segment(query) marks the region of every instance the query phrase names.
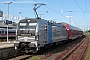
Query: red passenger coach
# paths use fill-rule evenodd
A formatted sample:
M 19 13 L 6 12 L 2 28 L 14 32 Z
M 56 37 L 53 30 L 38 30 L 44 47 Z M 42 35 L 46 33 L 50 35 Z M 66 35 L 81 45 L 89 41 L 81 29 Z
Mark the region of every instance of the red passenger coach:
M 82 36 L 83 35 L 83 31 L 80 29 L 76 27 L 69 24 L 62 22 L 64 23 L 60 23 L 65 26 L 68 34 L 68 39 L 75 39 Z

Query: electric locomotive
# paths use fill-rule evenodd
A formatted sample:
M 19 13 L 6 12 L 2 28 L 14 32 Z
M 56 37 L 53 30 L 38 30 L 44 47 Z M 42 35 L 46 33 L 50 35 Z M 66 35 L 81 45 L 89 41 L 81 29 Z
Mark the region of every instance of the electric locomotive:
M 68 40 L 67 36 L 68 36 L 66 28 L 64 26 L 53 21 L 44 20 L 44 19 L 29 18 L 27 19 L 23 19 L 19 21 L 17 32 L 17 41 L 14 43 L 15 49 L 20 49 L 20 51 L 25 52 L 35 52 L 39 51 L 42 47 L 46 48 L 47 47 L 54 44 L 57 44 L 63 41 Z

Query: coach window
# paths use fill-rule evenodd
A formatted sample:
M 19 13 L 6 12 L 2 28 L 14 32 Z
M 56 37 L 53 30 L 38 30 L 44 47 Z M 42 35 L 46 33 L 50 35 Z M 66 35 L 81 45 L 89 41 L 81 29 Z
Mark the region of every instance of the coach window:
M 2 34 L 4 34 L 4 31 L 2 31 Z
M 65 26 L 62 27 L 65 28 Z

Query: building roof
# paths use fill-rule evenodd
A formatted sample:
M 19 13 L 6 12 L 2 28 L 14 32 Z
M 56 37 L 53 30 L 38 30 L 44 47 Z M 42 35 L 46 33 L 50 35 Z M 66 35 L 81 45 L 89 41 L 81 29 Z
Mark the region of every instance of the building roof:
M 0 27 L 7 27 L 7 23 L 6 25 L 5 23 L 0 21 Z M 12 24 L 8 24 L 8 27 L 12 27 L 10 28 L 14 27 L 13 28 L 17 27 Z

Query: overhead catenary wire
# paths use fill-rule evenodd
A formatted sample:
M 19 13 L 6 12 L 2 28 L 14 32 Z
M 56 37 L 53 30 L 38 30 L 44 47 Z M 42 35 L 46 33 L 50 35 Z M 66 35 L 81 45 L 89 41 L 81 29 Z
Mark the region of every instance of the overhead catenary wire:
M 84 12 L 78 3 L 77 0 L 75 0 L 75 1 L 83 13 L 84 15 Z
M 64 15 L 60 14 L 61 13 L 54 10 L 46 5 L 45 4 L 46 8 L 47 8 L 56 13 L 67 19 Z M 38 1 L 34 0 L 32 1 L 34 1 L 38 3 L 40 3 Z
M 85 11 L 86 15 L 87 25 L 87 30 L 89 30 L 90 28 L 89 29 L 89 24 L 87 18 L 87 12 L 90 12 L 88 11 L 87 10 L 86 5 L 87 7 L 86 2 L 86 0 L 85 1 Z
M 84 12 L 77 1 L 77 0 L 74 1 L 77 3 L 77 4 L 84 15 L 86 21 L 86 19 L 85 12 Z
M 80 9 L 80 11 L 73 11 L 74 13 L 82 12 L 83 13 L 82 15 L 84 15 L 84 17 L 83 18 L 85 18 L 84 20 L 85 20 L 86 23 L 88 23 L 87 18 L 88 15 L 87 15 L 87 12 L 90 12 L 89 10 L 87 11 L 87 8 L 88 7 L 86 3 L 86 0 L 83 0 L 84 1 L 84 9 L 82 9 L 82 6 L 80 6 L 80 4 L 78 3 L 78 0 L 74 0 Z M 66 16 L 64 16 L 64 14 L 60 13 L 60 11 L 57 11 L 55 9 L 53 9 L 50 7 L 48 5 L 44 6 L 50 10 L 50 12 L 54 12 L 60 15 L 60 16 L 63 16 L 64 18 L 66 18 Z M 63 12 L 68 12 L 69 13 L 69 16 L 71 12 L 70 11 L 67 11 L 68 7 L 67 6 L 65 6 L 65 3 L 63 2 L 63 0 L 59 0 L 60 2 L 63 6 L 65 8 L 66 11 L 63 11 Z M 38 0 L 32 0 L 32 1 L 34 1 L 35 3 L 40 3 L 40 2 L 38 2 Z M 18 0 L 13 0 L 13 1 L 18 1 Z M 25 6 L 23 5 L 23 8 L 25 8 Z M 28 1 L 31 1 L 31 0 L 28 0 Z M 20 3 L 19 3 L 21 5 Z M 49 12 L 49 11 L 48 12 Z
M 87 19 L 86 19 L 87 10 L 86 10 L 86 0 L 85 0 L 85 11 L 84 12 L 78 3 L 77 0 L 74 1 L 76 2 L 79 7 L 84 15 L 85 18 L 85 21 L 87 24 L 89 24 Z M 87 27 L 87 30 L 88 30 L 88 27 Z M 85 13 L 86 13 L 86 14 Z M 87 26 L 88 26 L 88 25 Z
M 45 5 L 47 8 L 60 15 L 64 17 L 65 17 L 65 16 L 54 10 L 46 5 Z
M 85 9 L 86 17 L 87 17 L 87 13 L 86 4 L 86 0 L 85 1 Z M 87 20 L 87 18 L 85 19 Z

